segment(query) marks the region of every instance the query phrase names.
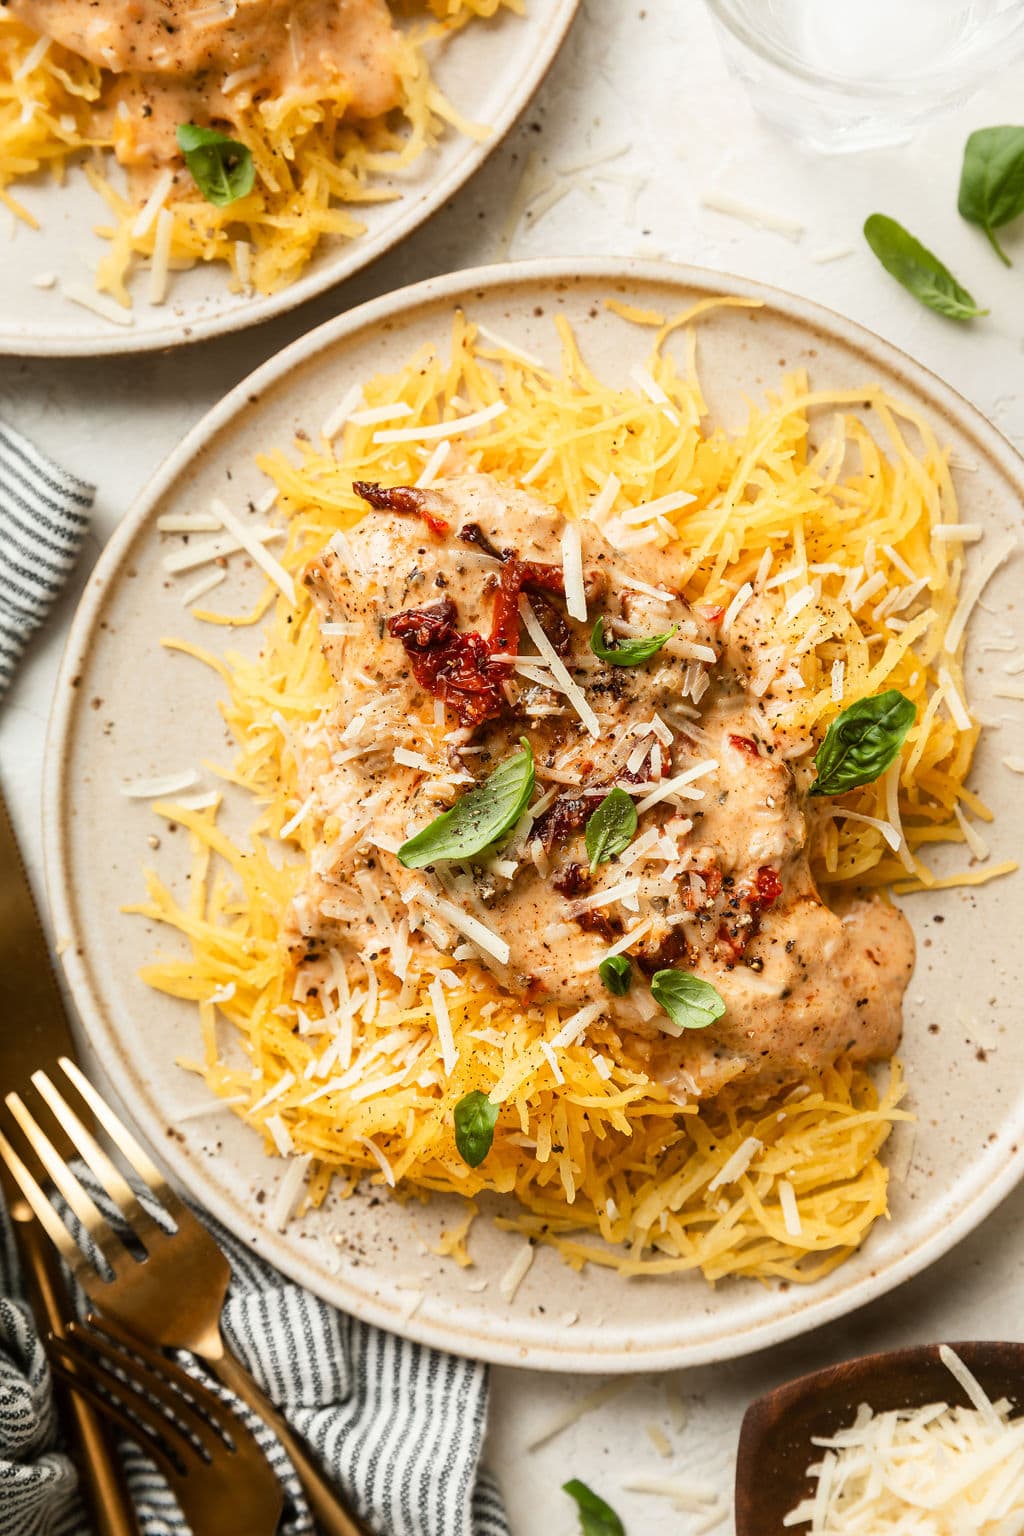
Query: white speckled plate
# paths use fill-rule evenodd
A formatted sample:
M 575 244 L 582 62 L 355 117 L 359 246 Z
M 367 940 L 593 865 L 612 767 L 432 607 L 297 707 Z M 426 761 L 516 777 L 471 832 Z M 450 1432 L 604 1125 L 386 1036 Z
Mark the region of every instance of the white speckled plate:
M 218 680 L 188 659 L 160 649 L 161 634 L 191 635 L 209 646 L 212 632 L 190 619 L 160 565 L 157 514 L 196 508 L 218 494 L 237 504 L 265 488 L 252 460 L 257 451 L 317 425 L 354 380 L 397 363 L 424 341 L 445 345 L 455 305 L 553 362 L 558 358 L 553 315 L 566 314 L 597 372 L 621 379 L 651 339 L 604 309 L 606 295 L 672 312 L 696 297 L 725 292 L 761 296 L 764 308 L 715 310 L 699 323 L 699 361 L 713 415 L 727 418 L 777 379 L 781 365 L 806 365 L 815 384 L 843 388 L 874 379 L 915 402 L 954 449 L 965 518 L 995 535 L 1018 524 L 1024 491 L 1024 464 L 992 426 L 948 387 L 870 333 L 814 304 L 741 280 L 684 268 L 569 260 L 460 273 L 391 295 L 322 326 L 256 371 L 195 428 L 154 478 L 104 553 L 75 620 L 56 695 L 49 748 L 46 845 L 51 896 L 67 974 L 93 1044 L 116 1087 L 160 1154 L 195 1196 L 281 1268 L 344 1309 L 430 1343 L 497 1361 L 563 1370 L 625 1371 L 695 1364 L 753 1351 L 846 1312 L 907 1278 L 947 1250 L 994 1208 L 1024 1171 L 1024 1039 L 1018 1015 L 1024 987 L 1020 878 L 905 900 L 919 943 L 919 964 L 908 995 L 904 1059 L 918 1125 L 897 1132 L 895 1157 L 911 1166 L 893 1192 L 892 1221 L 879 1223 L 861 1253 L 811 1288 L 725 1282 L 713 1291 L 698 1277 L 624 1281 L 607 1270 L 573 1273 L 552 1252 L 540 1250 L 513 1303 L 502 1300 L 497 1283 L 521 1241 L 478 1220 L 470 1242 L 479 1267 L 466 1273 L 429 1252 L 453 1208 L 445 1201 L 401 1205 L 372 1195 L 336 1202 L 278 1235 L 267 1221 L 267 1200 L 285 1166 L 228 1112 L 176 1124 L 206 1091 L 172 1064 L 198 1048 L 193 1009 L 153 994 L 136 978 L 139 965 L 170 941 L 117 909 L 140 893 L 153 813 L 117 794 L 122 778 L 167 772 L 231 754 L 216 708 Z M 1024 621 L 1017 605 L 1019 571 L 1010 564 L 994 579 L 974 620 L 966 674 L 977 707 L 1003 723 L 985 736 L 973 781 L 997 814 L 991 834 L 996 858 L 1020 848 L 1021 782 L 1000 760 L 1024 756 L 1024 710 L 995 694 L 1007 682 L 999 657 L 978 644 L 994 631 L 1024 650 Z M 157 859 L 166 878 L 181 881 L 186 853 L 182 836 L 165 838 Z M 225 645 L 252 647 L 259 637 L 248 629 L 223 636 Z M 230 590 L 231 607 L 257 589 L 251 574 Z
M 115 354 L 167 348 L 237 330 L 283 313 L 359 272 L 424 222 L 471 177 L 520 116 L 554 59 L 578 7 L 580 0 L 529 0 L 523 16 L 504 10 L 490 20 L 478 19 L 434 51 L 434 73 L 440 87 L 465 118 L 491 129 L 482 142 L 450 129 L 408 174 L 378 183 L 400 194 L 396 201 L 369 205 L 355 210 L 368 228 L 356 240 L 325 239 L 311 264 L 294 284 L 270 296 L 230 293 L 228 268 L 214 264 L 174 275 L 167 303 L 156 307 L 147 304 L 145 271 L 134 284 L 135 303 L 130 327 L 113 323 L 63 297 L 61 284 L 72 281 L 91 289 L 93 268 L 108 246 L 92 231 L 105 221 L 106 206 L 79 171 L 73 169 L 61 187 L 44 177 L 19 182 L 12 190 L 41 224 L 37 232 L 10 216 L 0 208 L 0 354 L 59 356 Z M 57 278 L 56 286 L 42 290 L 33 280 L 49 273 Z

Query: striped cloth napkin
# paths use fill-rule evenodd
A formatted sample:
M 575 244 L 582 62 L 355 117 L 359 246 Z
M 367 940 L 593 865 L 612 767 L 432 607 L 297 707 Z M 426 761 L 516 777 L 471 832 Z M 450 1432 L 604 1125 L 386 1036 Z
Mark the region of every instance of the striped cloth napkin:
M 231 1264 L 232 1280 L 222 1319 L 226 1340 L 273 1401 L 312 1447 L 360 1515 L 381 1536 L 510 1536 L 501 1496 L 493 1478 L 479 1465 L 486 1420 L 488 1385 L 486 1366 L 406 1341 L 337 1311 L 275 1271 L 200 1210 Z M 77 1473 L 58 1441 L 48 1363 L 33 1319 L 21 1296 L 10 1225 L 0 1203 L 0 1536 L 89 1536 L 89 1526 L 77 1495 Z M 188 1528 L 159 1470 L 137 1448 L 125 1443 L 120 1450 L 143 1536 L 187 1536 Z M 278 1536 L 314 1536 L 316 1528 L 288 1459 L 270 1431 L 253 1414 L 241 1411 L 283 1484 L 286 1500 Z M 105 1194 L 80 1164 L 75 1170 L 95 1201 L 119 1231 L 125 1231 Z M 224 1398 L 227 1393 L 184 1355 L 181 1360 Z M 79 1224 L 65 1211 L 67 1225 L 88 1252 Z M 141 1201 L 155 1211 L 147 1190 L 138 1189 Z M 87 1310 L 83 1295 L 76 1293 L 80 1312 Z
M 381 1536 L 510 1536 L 497 1486 L 479 1464 L 485 1428 L 488 1384 L 485 1366 L 405 1341 L 336 1311 L 265 1264 L 204 1215 L 230 1261 L 233 1278 L 222 1321 L 228 1342 L 299 1433 L 307 1439 L 359 1512 Z M 0 1201 L 0 1536 L 88 1536 L 88 1524 L 78 1497 L 76 1471 L 58 1440 L 49 1369 L 34 1320 L 22 1298 L 11 1229 Z M 0 698 L 6 690 L 29 635 L 41 624 L 74 564 L 86 533 L 94 489 L 48 461 L 21 436 L 0 422 Z M 187 1527 L 159 1471 L 137 1449 L 125 1444 L 122 1453 L 144 1536 L 187 1536 Z M 315 1527 L 290 1464 L 271 1433 L 247 1411 L 246 1418 L 283 1482 L 287 1498 L 280 1536 L 312 1536 Z M 118 1224 L 104 1194 L 79 1170 L 95 1201 Z
M 89 525 L 88 514 L 94 500 L 94 488 L 61 469 L 37 451 L 25 438 L 0 421 L 0 699 L 6 691 L 29 636 L 41 624 L 75 563 Z

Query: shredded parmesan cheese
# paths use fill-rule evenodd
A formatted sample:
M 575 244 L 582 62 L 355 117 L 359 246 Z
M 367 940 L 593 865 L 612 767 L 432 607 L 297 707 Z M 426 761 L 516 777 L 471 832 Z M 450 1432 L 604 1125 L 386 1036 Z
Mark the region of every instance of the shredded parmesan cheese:
M 753 1159 L 763 1148 L 762 1142 L 756 1136 L 745 1139 L 708 1184 L 709 1193 L 723 1186 L 737 1181 L 748 1169 Z
M 969 1407 L 951 1406 L 946 1400 L 877 1413 L 862 1403 L 852 1424 L 828 1436 L 814 1436 L 811 1443 L 825 1453 L 807 1469 L 816 1491 L 785 1516 L 783 1527 L 808 1526 L 807 1536 L 877 1536 L 886 1531 L 905 1536 L 1008 1536 L 1024 1528 L 1024 1420 L 1011 1418 L 1011 1404 L 1004 1399 L 995 1404 L 960 1357 L 948 1346 L 940 1345 L 939 1357 L 968 1399 Z
M 528 1240 L 519 1249 L 514 1259 L 499 1281 L 499 1290 L 504 1300 L 509 1304 L 513 1302 L 520 1286 L 533 1262 L 535 1249 Z
M 600 724 L 582 689 L 576 684 L 548 638 L 527 598 L 522 595 L 519 600 L 520 613 L 528 633 L 546 663 L 550 667 L 554 682 L 567 697 L 591 736 L 598 738 L 601 734 Z
M 162 799 L 187 789 L 199 782 L 199 774 L 193 770 L 185 770 L 179 773 L 150 778 L 141 778 L 130 781 L 121 786 L 121 794 L 129 798 L 150 799 Z
M 292 578 L 284 568 L 265 548 L 256 533 L 248 527 L 220 499 L 214 499 L 210 507 L 226 529 L 238 542 L 293 606 L 295 601 L 295 592 Z
M 583 621 L 587 620 L 587 604 L 585 595 L 581 537 L 578 523 L 567 520 L 561 541 L 566 607 L 570 617 Z
M 312 1154 L 300 1154 L 292 1159 L 280 1184 L 271 1205 L 270 1216 L 271 1223 L 278 1232 L 283 1232 L 294 1212 L 312 1160 Z
M 447 438 L 473 430 L 495 419 L 508 409 L 504 401 L 495 401 L 489 406 L 465 416 L 433 425 L 382 430 L 373 434 L 374 444 L 400 443 L 432 441 Z

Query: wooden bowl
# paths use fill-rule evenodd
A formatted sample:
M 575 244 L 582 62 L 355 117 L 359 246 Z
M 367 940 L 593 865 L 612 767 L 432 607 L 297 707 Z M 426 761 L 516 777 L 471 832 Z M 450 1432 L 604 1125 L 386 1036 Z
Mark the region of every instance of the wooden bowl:
M 829 1436 L 852 1422 L 861 1403 L 866 1403 L 877 1413 L 940 1401 L 968 1407 L 968 1399 L 939 1356 L 938 1344 L 864 1356 L 814 1372 L 784 1385 L 752 1402 L 745 1415 L 740 1433 L 735 1488 L 735 1536 L 785 1536 L 784 1516 L 815 1490 L 813 1480 L 807 1476 L 807 1467 L 820 1459 L 820 1452 L 811 1443 L 811 1436 Z M 1024 1343 L 984 1341 L 950 1345 L 993 1400 L 1006 1397 L 1018 1408 L 1024 1403 Z M 794 1527 L 796 1536 L 807 1527 Z

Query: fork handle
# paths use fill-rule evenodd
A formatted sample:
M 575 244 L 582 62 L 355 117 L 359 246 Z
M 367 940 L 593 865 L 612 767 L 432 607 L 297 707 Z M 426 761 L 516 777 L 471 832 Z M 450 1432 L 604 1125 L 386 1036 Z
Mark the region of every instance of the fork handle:
M 204 1354 L 204 1360 L 215 1372 L 223 1383 L 254 1411 L 275 1434 L 291 1461 L 313 1513 L 324 1536 L 373 1536 L 372 1532 L 343 1506 L 339 1492 L 328 1480 L 305 1445 L 294 1433 L 284 1417 L 265 1395 L 250 1373 L 225 1344 L 222 1352 L 216 1359 Z

